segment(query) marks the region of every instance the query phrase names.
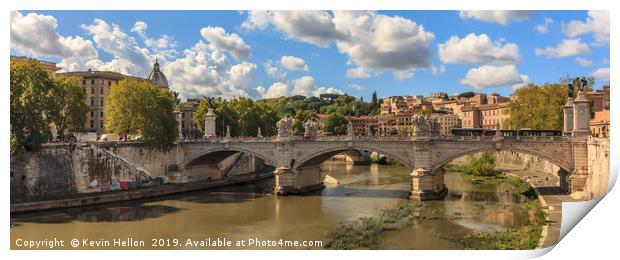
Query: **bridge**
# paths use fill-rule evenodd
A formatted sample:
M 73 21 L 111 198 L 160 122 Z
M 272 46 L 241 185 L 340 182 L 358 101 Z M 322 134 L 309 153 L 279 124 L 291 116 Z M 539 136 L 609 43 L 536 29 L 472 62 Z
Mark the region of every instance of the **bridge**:
M 350 154 L 376 152 L 393 158 L 411 170 L 411 199 L 426 200 L 441 198 L 447 192 L 443 179 L 444 173 L 443 166 L 456 158 L 485 151 L 506 151 L 527 154 L 543 159 L 559 167 L 560 187 L 567 192 L 583 191 L 588 177 L 588 145 L 587 138 L 590 134 L 589 123 L 589 102 L 581 91 L 576 99 L 569 98 L 564 109 L 564 136 L 538 137 L 510 136 L 438 136 L 439 125 L 437 121 L 427 116 L 417 115 L 412 118 L 413 132 L 408 136 L 353 136 L 350 128 L 348 136 L 318 136 L 317 122 L 309 120 L 304 124 L 305 132 L 303 136 L 294 136 L 292 130 L 293 119 L 285 117 L 277 123 L 277 135 L 273 137 L 264 137 L 260 136 L 251 138 L 233 138 L 227 133 L 225 137 L 215 137 L 215 115 L 210 110 L 205 121 L 205 139 L 196 141 L 178 141 L 172 151 L 165 154 L 148 157 L 141 151 L 136 154 L 128 151 L 132 149 L 132 144 L 114 144 L 116 152 L 155 175 L 170 175 L 171 172 L 181 177 L 212 169 L 221 161 L 236 153 L 243 152 L 261 160 L 266 164 L 275 167 L 276 184 L 274 192 L 281 195 L 296 194 L 323 187 L 323 181 L 319 167 L 321 163 L 339 153 L 346 153 Z
M 441 198 L 447 191 L 443 181 L 443 166 L 455 159 L 464 156 L 486 151 L 508 151 L 532 155 L 550 162 L 558 166 L 562 189 L 568 192 L 583 190 L 588 175 L 587 150 L 587 139 L 560 136 L 552 137 L 511 137 L 489 136 L 392 136 L 386 137 L 364 136 L 319 136 L 311 139 L 300 137 L 215 138 L 196 141 L 179 141 L 169 153 L 150 158 L 146 152 L 134 153 L 128 151 L 140 145 L 132 142 L 114 144 L 115 152 L 128 157 L 130 161 L 140 164 L 142 157 L 144 162 L 141 166 L 154 175 L 168 174 L 172 171 L 181 176 L 196 173 L 213 167 L 223 160 L 236 153 L 241 152 L 251 155 L 261 160 L 266 164 L 275 167 L 276 186 L 274 192 L 281 195 L 297 194 L 323 187 L 323 181 L 319 167 L 321 163 L 339 153 L 374 152 L 391 157 L 411 170 L 411 199 L 424 200 Z

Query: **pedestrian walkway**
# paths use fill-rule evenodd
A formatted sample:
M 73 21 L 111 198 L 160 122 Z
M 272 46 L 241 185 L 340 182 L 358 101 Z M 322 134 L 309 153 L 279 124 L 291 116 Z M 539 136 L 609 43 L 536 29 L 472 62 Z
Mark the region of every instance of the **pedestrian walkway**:
M 569 194 L 562 193 L 559 187 L 559 176 L 553 176 L 547 173 L 537 172 L 529 170 L 524 171 L 510 171 L 510 173 L 521 177 L 534 187 L 541 201 L 543 208 L 547 214 L 547 226 L 543 228 L 543 234 L 538 246 L 540 248 L 544 248 L 554 246 L 559 241 L 562 216 L 562 202 L 576 201 L 569 196 Z

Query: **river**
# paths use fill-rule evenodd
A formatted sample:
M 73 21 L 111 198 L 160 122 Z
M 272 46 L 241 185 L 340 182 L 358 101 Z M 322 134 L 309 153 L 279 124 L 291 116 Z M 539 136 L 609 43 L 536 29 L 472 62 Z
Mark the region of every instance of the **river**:
M 81 242 L 93 242 L 93 246 L 78 246 L 78 248 L 99 249 L 137 249 L 204 249 L 187 244 L 188 240 L 194 242 L 204 242 L 207 238 L 232 240 L 234 248 L 261 249 L 288 248 L 305 249 L 320 249 L 320 246 L 293 247 L 285 245 L 270 247 L 244 245 L 235 248 L 235 241 L 300 241 L 323 241 L 326 233 L 344 223 L 363 217 L 376 216 L 382 209 L 406 200 L 410 187 L 409 171 L 401 166 L 375 165 L 357 166 L 341 161 L 327 161 L 322 166 L 322 172 L 339 180 L 339 185 L 327 185 L 325 189 L 298 196 L 275 196 L 267 193 L 273 187 L 273 180 L 267 180 L 256 184 L 227 187 L 209 191 L 196 192 L 164 197 L 146 201 L 138 201 L 11 216 L 11 249 L 24 249 L 16 244 L 16 239 L 20 241 L 54 239 L 68 241 L 78 238 Z M 512 193 L 508 184 L 493 185 L 471 184 L 456 173 L 447 173 L 444 180 L 449 192 L 444 200 L 424 202 L 425 209 L 417 214 L 434 214 L 426 221 L 412 224 L 404 229 L 385 233 L 381 239 L 382 249 L 461 249 L 460 245 L 444 237 L 462 235 L 475 230 L 488 231 L 525 225 L 529 222 L 528 211 L 523 205 L 524 198 L 520 195 Z M 115 241 L 144 241 L 144 246 L 128 247 L 97 245 L 98 241 Z M 224 249 L 229 247 L 221 246 L 209 248 Z M 66 241 L 65 246 L 56 248 L 71 248 Z

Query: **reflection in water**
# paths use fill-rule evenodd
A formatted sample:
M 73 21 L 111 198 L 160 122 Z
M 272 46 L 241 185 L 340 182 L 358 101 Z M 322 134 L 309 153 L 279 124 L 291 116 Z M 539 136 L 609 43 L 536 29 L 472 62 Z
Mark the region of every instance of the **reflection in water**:
M 233 241 L 252 238 L 276 240 L 322 240 L 327 232 L 337 227 L 342 223 L 377 215 L 382 209 L 407 200 L 410 187 L 409 171 L 403 167 L 379 165 L 355 166 L 343 162 L 329 161 L 322 165 L 322 172 L 339 180 L 339 185 L 328 185 L 325 189 L 298 196 L 275 196 L 268 193 L 273 187 L 273 178 L 249 185 L 232 186 L 214 190 L 181 194 L 150 200 L 16 216 L 11 217 L 11 239 L 41 239 L 44 234 L 67 240 L 74 238 L 109 239 L 130 237 L 137 240 L 144 240 L 147 248 L 151 248 L 149 241 L 154 238 L 202 239 L 224 237 Z M 522 197 L 511 192 L 507 185 L 474 185 L 465 181 L 457 174 L 446 174 L 445 182 L 450 192 L 443 201 L 424 202 L 416 213 L 424 219 L 402 230 L 389 233 L 381 239 L 385 248 L 432 249 L 456 249 L 460 246 L 435 235 L 437 233 L 459 235 L 475 230 L 490 230 L 527 224 L 529 212 L 521 205 Z

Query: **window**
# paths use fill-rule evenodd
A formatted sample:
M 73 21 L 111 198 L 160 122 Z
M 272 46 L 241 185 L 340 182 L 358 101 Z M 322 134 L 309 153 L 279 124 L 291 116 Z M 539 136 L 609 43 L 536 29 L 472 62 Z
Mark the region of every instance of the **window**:
M 104 104 L 104 100 L 105 99 L 101 98 L 100 103 L 100 104 L 103 108 Z
M 90 111 L 90 115 L 92 119 L 94 116 L 94 111 Z
M 93 79 L 92 78 L 90 84 L 93 85 L 95 84 L 95 80 Z
M 100 88 L 100 94 L 102 94 L 103 96 L 104 92 L 104 88 L 102 85 Z
M 94 128 L 94 120 L 90 120 L 90 128 Z
M 103 118 L 104 116 L 104 112 L 102 111 L 100 111 L 100 117 Z
M 90 101 L 92 107 L 93 105 L 94 107 L 94 98 L 91 98 L 91 103 Z
M 102 119 L 100 122 L 100 128 L 104 128 L 104 123 Z
M 108 82 L 108 86 L 111 86 L 111 83 L 113 82 L 109 81 Z
M 95 91 L 94 93 L 94 87 L 91 86 L 90 91 L 91 95 L 94 95 Z
M 85 85 L 86 84 L 86 80 L 82 80 L 82 85 Z

